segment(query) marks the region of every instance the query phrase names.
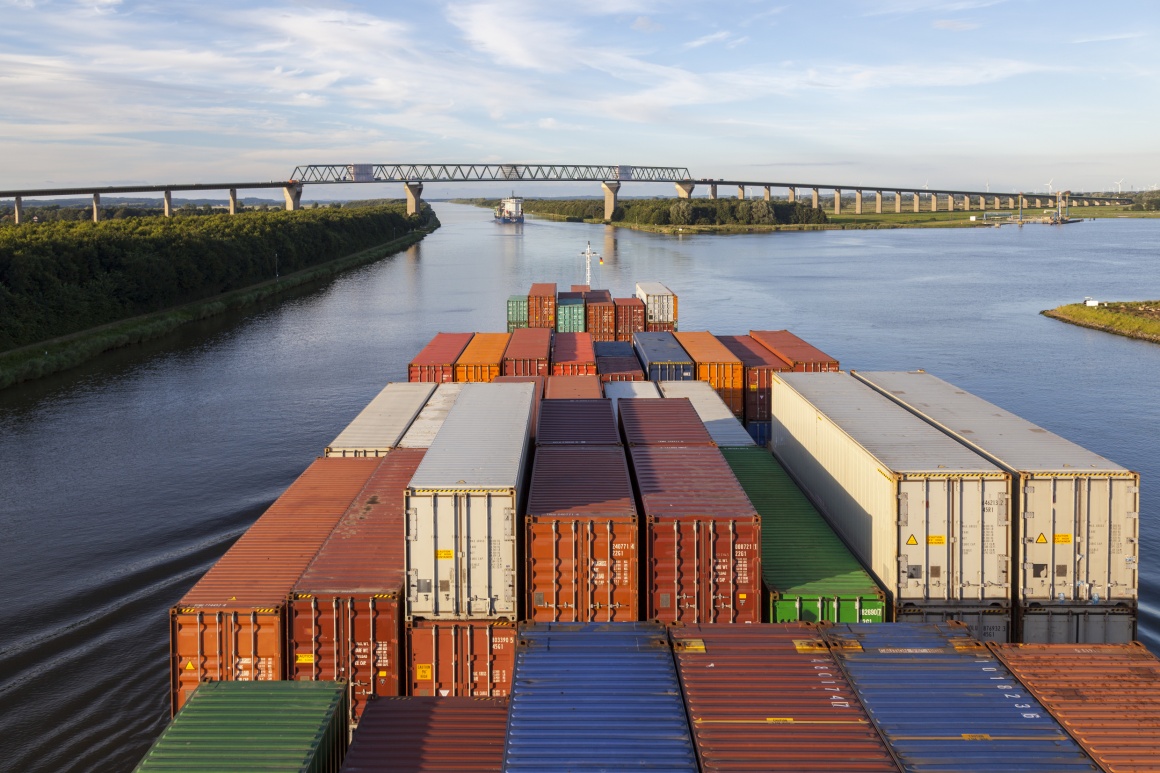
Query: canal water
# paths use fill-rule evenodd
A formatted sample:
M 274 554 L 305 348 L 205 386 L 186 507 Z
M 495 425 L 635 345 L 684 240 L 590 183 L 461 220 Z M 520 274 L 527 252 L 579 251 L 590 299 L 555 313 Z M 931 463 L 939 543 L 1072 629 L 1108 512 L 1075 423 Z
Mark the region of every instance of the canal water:
M 159 342 L 110 355 L 81 369 L 0 393 L 0 769 L 27 771 L 118 771 L 131 769 L 167 720 L 167 610 L 388 381 L 406 379 L 406 362 L 437 331 L 504 330 L 506 298 L 535 282 L 583 283 L 585 242 L 605 258 L 592 266 L 592 285 L 628 296 L 638 280 L 660 279 L 680 294 L 680 327 L 726 333 L 787 327 L 855 369 L 926 369 L 1143 474 L 1141 635 L 1155 652 L 1160 644 L 1160 459 L 1156 452 L 1160 429 L 1160 346 L 1077 328 L 1041 317 L 1038 311 L 1088 296 L 1104 299 L 1160 298 L 1160 221 L 1103 220 L 1062 227 L 858 231 L 716 236 L 661 236 L 592 225 L 531 221 L 521 226 L 494 225 L 487 210 L 435 203 L 444 226 L 417 246 L 281 303 L 210 321 Z

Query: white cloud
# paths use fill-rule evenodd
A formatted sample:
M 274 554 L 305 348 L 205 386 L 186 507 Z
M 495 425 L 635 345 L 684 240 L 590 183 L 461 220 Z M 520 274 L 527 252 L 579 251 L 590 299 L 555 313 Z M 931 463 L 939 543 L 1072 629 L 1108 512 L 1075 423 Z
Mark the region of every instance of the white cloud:
M 730 35 L 729 31 L 719 31 L 721 32 L 712 33 L 687 42 L 681 46 L 685 49 L 696 49 L 714 43 L 722 42 L 729 39 Z
M 1080 44 L 1098 42 L 1106 42 L 1141 38 L 1147 36 L 1146 32 L 1131 32 L 1127 33 L 1109 34 L 1104 35 L 1077 39 L 1072 41 L 1073 44 Z

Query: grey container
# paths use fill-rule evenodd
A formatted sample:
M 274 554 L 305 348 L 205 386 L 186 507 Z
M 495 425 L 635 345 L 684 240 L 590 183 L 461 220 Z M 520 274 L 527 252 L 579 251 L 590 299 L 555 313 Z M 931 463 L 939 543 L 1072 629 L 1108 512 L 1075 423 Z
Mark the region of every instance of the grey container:
M 325 456 L 354 457 L 375 457 L 384 455 L 397 446 L 432 394 L 436 385 L 432 383 L 403 382 L 388 384 L 325 449 Z
M 730 447 L 751 447 L 756 445 L 752 437 L 717 393 L 706 381 L 662 381 L 657 384 L 665 398 L 688 398 L 716 445 L 721 448 Z
M 522 508 L 521 493 L 525 482 L 535 385 L 531 383 L 466 383 L 412 479 L 406 493 L 407 619 L 515 619 L 517 611 L 516 580 L 517 515 Z
M 602 384 L 604 396 L 612 402 L 614 418 L 617 414 L 617 403 L 619 399 L 640 399 L 661 398 L 661 394 L 655 382 L 649 381 L 625 381 L 621 382 L 606 382 Z
M 438 384 L 436 389 L 399 443 L 400 448 L 429 448 L 443 424 L 451 408 L 457 400 L 463 388 L 463 383 L 452 382 Z
M 636 283 L 636 296 L 644 302 L 646 310 L 646 323 L 675 323 L 677 319 L 677 299 L 674 293 L 662 283 L 653 281 Z
M 1010 611 L 1010 475 L 846 373 L 777 373 L 771 378 L 772 450 L 847 544 L 887 590 L 900 613 L 904 606 L 986 605 Z
M 1016 605 L 1029 613 L 1028 630 L 1021 630 L 1019 641 L 1040 642 L 1059 641 L 1065 627 L 1078 638 L 1061 640 L 1092 643 L 1130 641 L 1135 629 L 1126 630 L 1126 611 L 1135 609 L 1138 597 L 1139 519 L 1139 475 L 1132 471 L 928 373 L 918 372 L 862 372 L 853 375 L 1015 476 L 1012 507 L 1015 514 L 1014 553 L 1017 568 Z M 1105 608 L 1110 618 L 1105 624 L 1093 619 L 1094 607 Z

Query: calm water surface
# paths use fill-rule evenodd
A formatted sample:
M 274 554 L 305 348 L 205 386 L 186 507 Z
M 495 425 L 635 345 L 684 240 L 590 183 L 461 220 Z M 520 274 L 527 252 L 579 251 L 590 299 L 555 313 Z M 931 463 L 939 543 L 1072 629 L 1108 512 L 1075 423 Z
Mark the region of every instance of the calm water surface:
M 1106 220 L 1059 228 L 873 231 L 670 237 L 585 225 L 535 221 L 518 227 L 493 225 L 486 210 L 436 203 L 444 227 L 413 248 L 282 304 L 215 321 L 51 379 L 0 393 L 0 769 L 27 771 L 130 770 L 168 719 L 167 610 L 389 380 L 405 380 L 407 360 L 437 331 L 505 330 L 505 299 L 537 280 L 582 284 L 585 240 L 605 256 L 604 266 L 593 265 L 593 285 L 627 296 L 637 280 L 660 279 L 680 294 L 681 328 L 725 333 L 788 327 L 855 369 L 927 369 L 1143 474 L 1141 634 L 1155 652 L 1160 645 L 1159 462 L 1155 451 L 1160 432 L 1160 347 L 1065 325 L 1039 316 L 1038 311 L 1087 296 L 1111 299 L 1160 298 L 1160 221 Z

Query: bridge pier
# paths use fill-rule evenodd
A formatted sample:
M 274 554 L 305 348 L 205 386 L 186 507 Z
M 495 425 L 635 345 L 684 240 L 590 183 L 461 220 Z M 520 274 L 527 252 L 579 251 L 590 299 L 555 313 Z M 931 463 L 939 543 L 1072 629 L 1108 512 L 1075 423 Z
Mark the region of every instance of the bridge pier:
M 938 198 L 937 194 L 931 193 L 931 212 L 938 212 Z
M 817 209 L 819 208 L 819 188 L 812 188 L 812 208 Z
M 986 198 L 980 195 L 978 198 L 979 205 L 979 209 L 983 211 L 987 210 L 986 202 Z
M 691 198 L 696 185 L 692 183 L 679 182 L 674 184 L 676 188 L 678 198 L 685 199 Z
M 419 214 L 421 210 L 421 195 L 423 190 L 423 186 L 422 182 L 406 182 L 404 185 L 407 207 L 407 215 Z
M 902 191 L 894 191 L 895 207 L 895 213 L 899 215 L 902 211 Z
M 23 212 L 22 211 L 22 197 L 16 196 L 14 199 L 14 222 L 18 225 L 22 223 Z
M 842 192 L 841 189 L 834 189 L 834 215 L 841 215 L 841 196 Z
M 709 199 L 713 200 L 717 199 L 717 184 L 710 184 L 709 189 Z
M 920 195 L 917 191 L 912 194 L 913 200 L 913 213 L 920 213 Z
M 606 181 L 601 183 L 604 194 L 604 221 L 611 221 L 617 205 L 618 196 L 617 195 L 622 183 L 613 181 L 613 182 Z
M 796 203 L 796 188 L 791 187 L 786 190 L 788 190 L 788 194 L 787 198 L 789 203 Z
M 1035 198 L 1034 201 L 1034 206 L 1037 208 L 1042 207 L 1041 200 L 1040 198 Z
M 172 191 L 166 189 L 163 193 L 163 212 L 165 217 L 172 217 L 173 210 L 172 209 Z
M 882 214 L 883 210 L 883 195 L 881 189 L 876 192 L 876 201 L 875 210 L 876 214 Z
M 771 199 L 771 186 L 766 185 L 768 186 L 764 186 L 764 201 L 768 203 Z
M 288 211 L 294 211 L 300 209 L 303 187 L 300 182 L 283 188 L 285 203 L 285 209 Z M 410 193 L 408 191 L 408 212 L 409 214 L 412 201 Z
M 100 207 L 100 194 L 94 192 L 92 202 L 92 220 L 94 223 L 99 222 L 101 218 Z
M 863 212 L 863 192 L 860 190 L 855 190 L 855 214 L 860 216 Z
M 233 215 L 237 214 L 237 193 L 236 189 L 232 188 L 229 191 L 229 214 Z
M 745 193 L 745 185 L 738 185 L 738 191 L 737 196 L 738 200 L 743 200 L 746 198 Z
M 969 212 L 971 209 L 971 199 L 970 195 L 964 195 L 964 210 Z
M 1015 208 L 1015 201 L 1014 197 L 1008 197 L 1008 202 L 1007 206 L 1010 210 L 1011 209 Z

